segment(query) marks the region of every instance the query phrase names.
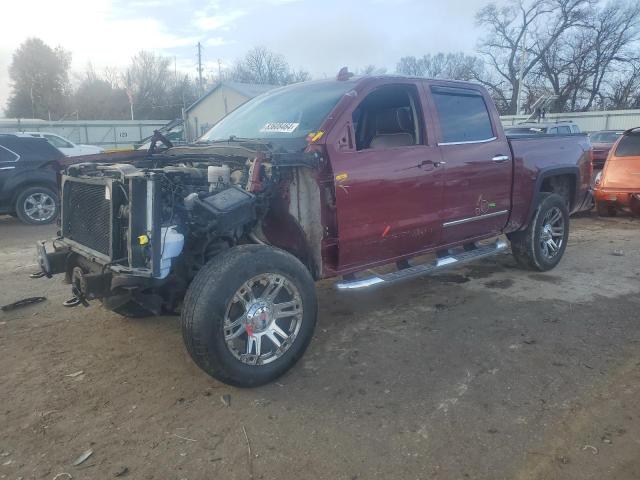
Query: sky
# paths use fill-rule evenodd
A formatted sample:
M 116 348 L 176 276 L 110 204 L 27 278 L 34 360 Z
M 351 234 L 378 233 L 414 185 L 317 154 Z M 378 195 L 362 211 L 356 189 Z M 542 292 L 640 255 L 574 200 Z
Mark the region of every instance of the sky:
M 5 2 L 3 6 L 3 26 L 0 30 L 0 111 L 4 109 L 10 89 L 8 69 L 13 51 L 28 37 L 37 36 L 51 46 L 61 46 L 72 53 L 72 69 L 77 79 L 90 62 L 98 72 L 106 67 L 124 68 L 134 54 L 143 49 L 152 51 L 174 58 L 177 69 L 196 75 L 196 44 L 201 41 L 206 74 L 217 72 L 219 60 L 223 66 L 230 65 L 252 47 L 260 45 L 284 55 L 293 68 L 308 70 L 315 79 L 335 75 L 343 65 L 353 71 L 370 64 L 385 67 L 391 72 L 401 56 L 440 52 L 473 52 L 479 35 L 473 15 L 490 0 L 322 0 L 208 0 L 27 0 Z

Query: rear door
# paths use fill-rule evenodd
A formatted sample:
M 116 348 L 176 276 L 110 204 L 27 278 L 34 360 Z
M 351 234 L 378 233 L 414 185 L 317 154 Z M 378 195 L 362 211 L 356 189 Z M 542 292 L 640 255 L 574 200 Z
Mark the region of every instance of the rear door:
M 467 87 L 453 87 L 435 84 L 430 87 L 438 125 L 438 144 L 444 164 L 443 208 L 441 215 L 443 244 L 454 243 L 499 233 L 505 226 L 511 207 L 511 197 L 513 166 L 509 145 L 500 125 L 498 116 L 493 108 L 490 112 L 483 90 Z
M 10 179 L 14 176 L 15 169 L 18 163 L 19 157 L 16 153 L 9 149 L 0 145 L 0 204 L 6 204 L 12 195 L 12 192 L 5 188 L 8 183 L 10 183 Z
M 393 259 L 425 250 L 439 243 L 441 230 L 439 215 L 441 204 L 442 177 L 440 153 L 433 137 L 430 117 L 424 115 L 423 94 L 416 84 L 409 82 L 382 86 L 358 93 L 361 102 L 356 102 L 345 114 L 344 132 L 339 128 L 338 136 L 349 141 L 337 146 L 335 141 L 328 144 L 335 180 L 338 229 L 339 269 L 360 267 Z

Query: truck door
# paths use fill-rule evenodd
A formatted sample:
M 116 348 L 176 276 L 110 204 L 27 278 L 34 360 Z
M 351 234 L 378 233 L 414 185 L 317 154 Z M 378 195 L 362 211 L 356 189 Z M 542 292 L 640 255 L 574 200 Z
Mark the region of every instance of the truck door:
M 492 117 L 481 89 L 431 85 L 430 90 L 439 128 L 439 146 L 444 164 L 443 208 L 441 213 L 442 227 L 442 244 L 449 244 L 500 233 L 506 225 L 511 207 L 511 197 L 513 166 L 510 149 L 496 114 Z
M 422 92 L 411 82 L 383 86 L 364 92 L 364 99 L 346 111 L 344 133 L 347 141 L 341 145 L 329 144 L 335 183 L 338 229 L 339 269 L 358 267 L 393 259 L 424 250 L 439 243 L 441 228 L 438 215 L 441 204 L 442 173 L 439 149 L 427 134 L 430 130 L 423 113 Z

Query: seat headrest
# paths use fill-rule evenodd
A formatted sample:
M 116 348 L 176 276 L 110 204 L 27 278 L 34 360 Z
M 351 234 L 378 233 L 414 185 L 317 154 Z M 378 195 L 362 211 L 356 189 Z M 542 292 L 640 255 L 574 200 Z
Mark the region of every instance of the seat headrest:
M 376 134 L 382 134 L 408 132 L 412 130 L 412 121 L 410 111 L 405 107 L 400 107 L 398 108 L 391 108 L 379 111 L 376 115 Z

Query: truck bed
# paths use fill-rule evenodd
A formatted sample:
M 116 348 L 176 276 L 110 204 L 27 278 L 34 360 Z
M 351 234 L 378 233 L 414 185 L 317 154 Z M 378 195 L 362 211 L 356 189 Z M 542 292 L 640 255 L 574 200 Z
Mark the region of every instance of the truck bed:
M 507 137 L 510 146 L 514 161 L 513 196 L 513 207 L 510 223 L 521 225 L 526 224 L 531 213 L 531 199 L 535 191 L 540 191 L 540 185 L 544 180 L 545 170 L 552 168 L 557 173 L 560 168 L 565 174 L 575 176 L 571 206 L 572 213 L 583 210 L 590 204 L 592 167 L 591 162 L 591 144 L 588 136 L 582 133 L 563 135 L 534 135 Z

